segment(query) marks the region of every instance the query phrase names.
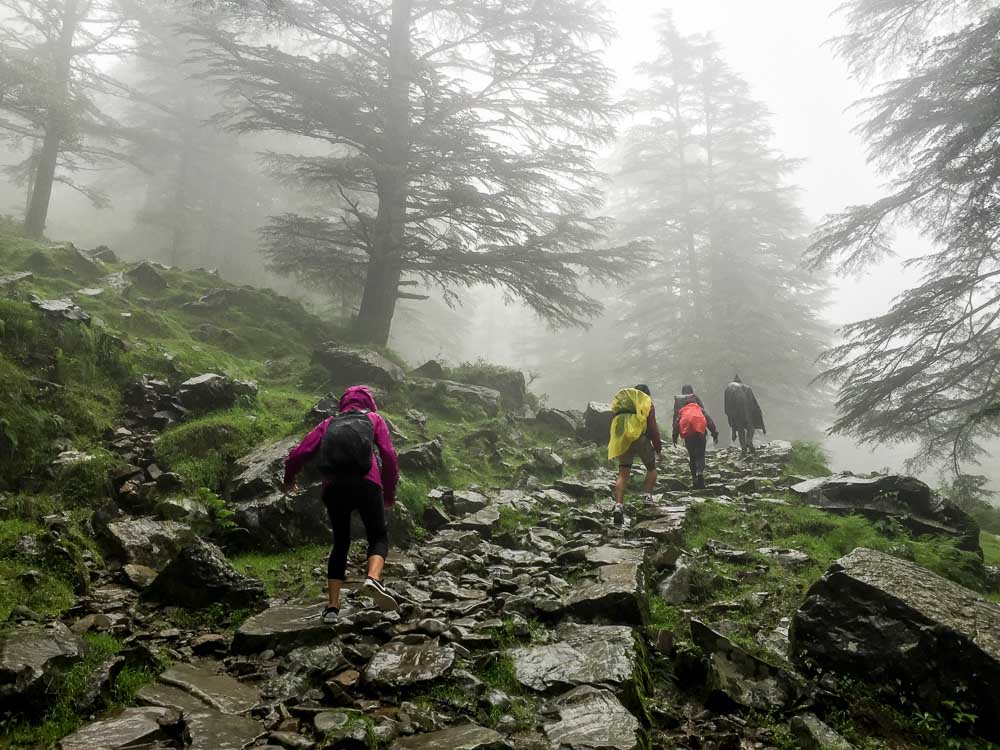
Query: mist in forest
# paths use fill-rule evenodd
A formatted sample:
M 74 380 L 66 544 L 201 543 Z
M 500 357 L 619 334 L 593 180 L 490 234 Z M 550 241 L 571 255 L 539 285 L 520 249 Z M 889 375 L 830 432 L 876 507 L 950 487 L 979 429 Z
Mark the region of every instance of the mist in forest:
M 737 374 L 754 388 L 768 422 L 768 438 L 823 440 L 837 469 L 900 469 L 908 458 L 931 480 L 985 474 L 997 485 L 1000 339 L 994 172 L 1000 111 L 975 65 L 988 66 L 965 31 L 993 22 L 996 3 L 850 0 L 743 2 L 736 0 L 561 0 L 552 3 L 385 0 L 254 2 L 142 2 L 138 0 L 0 0 L 0 212 L 9 225 L 85 248 L 108 245 L 122 258 L 217 269 L 226 280 L 272 288 L 303 302 L 362 343 L 392 347 L 415 366 L 432 357 L 455 363 L 482 359 L 523 369 L 548 407 L 579 410 L 629 384 L 647 383 L 664 412 L 684 384 L 691 384 L 723 424 L 723 389 Z M 931 102 L 943 121 L 922 122 L 916 101 Z M 952 148 L 946 164 L 935 149 Z

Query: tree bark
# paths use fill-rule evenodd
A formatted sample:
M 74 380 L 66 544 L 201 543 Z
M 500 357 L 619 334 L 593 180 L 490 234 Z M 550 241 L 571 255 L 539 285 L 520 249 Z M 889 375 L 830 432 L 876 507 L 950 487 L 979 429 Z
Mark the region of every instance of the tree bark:
M 373 243 L 357 325 L 358 334 L 363 341 L 378 345 L 387 345 L 398 295 L 405 241 L 405 227 L 410 141 L 409 73 L 411 53 L 410 29 L 413 0 L 393 0 L 391 24 L 389 34 L 389 75 L 384 106 L 384 123 L 382 158 L 375 169 L 379 206 L 373 230 Z
M 73 41 L 79 19 L 77 15 L 78 0 L 66 0 L 61 21 L 60 35 L 55 52 L 54 67 L 55 99 L 47 114 L 44 137 L 36 168 L 31 196 L 25 220 L 25 232 L 31 237 L 40 238 L 44 232 L 59 156 L 69 117 L 68 91 L 73 53 Z

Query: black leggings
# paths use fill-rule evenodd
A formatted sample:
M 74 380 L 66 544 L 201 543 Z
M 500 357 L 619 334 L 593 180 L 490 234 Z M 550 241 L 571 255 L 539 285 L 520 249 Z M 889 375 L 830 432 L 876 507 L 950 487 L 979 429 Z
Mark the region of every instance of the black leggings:
M 323 501 L 327 508 L 333 533 L 333 545 L 328 561 L 328 580 L 345 580 L 347 563 L 351 540 L 351 514 L 357 508 L 365 529 L 368 542 L 368 557 L 377 556 L 388 557 L 388 534 L 384 510 L 382 489 L 365 478 L 335 481 L 323 490 Z
M 707 434 L 696 434 L 684 439 L 689 456 L 689 462 L 692 478 L 704 475 L 707 440 Z

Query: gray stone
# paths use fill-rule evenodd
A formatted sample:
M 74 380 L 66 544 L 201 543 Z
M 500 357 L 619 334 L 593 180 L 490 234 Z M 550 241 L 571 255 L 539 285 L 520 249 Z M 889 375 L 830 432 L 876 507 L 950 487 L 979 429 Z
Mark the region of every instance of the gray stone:
M 489 504 L 489 500 L 483 495 L 475 491 L 467 490 L 453 492 L 445 498 L 445 502 L 446 506 L 450 512 L 456 515 L 462 515 L 475 513 L 486 508 Z
M 854 750 L 854 746 L 846 740 L 839 734 L 817 718 L 814 714 L 809 713 L 793 717 L 790 723 L 790 728 L 800 750 Z
M 122 709 L 103 719 L 87 725 L 60 741 L 59 750 L 124 750 L 128 748 L 155 747 L 157 742 L 167 742 L 174 738 L 169 730 L 171 724 L 176 725 L 180 723 L 180 714 L 173 709 L 161 707 L 143 707 Z
M 447 376 L 444 366 L 438 361 L 434 360 L 430 360 L 419 367 L 411 371 L 411 375 L 418 377 L 432 379 L 443 379 Z
M 548 708 L 559 715 L 559 722 L 546 724 L 544 731 L 553 748 L 561 750 L 640 750 L 645 747 L 639 721 L 627 710 L 612 692 L 588 686 L 581 686 L 570 691 L 551 702 Z
M 803 567 L 811 562 L 811 558 L 806 554 L 798 550 L 767 547 L 762 548 L 758 548 L 757 552 L 775 560 L 784 567 L 793 568 Z
M 158 574 L 156 570 L 146 566 L 134 564 L 127 564 L 121 569 L 128 582 L 138 589 L 143 590 L 154 581 Z
M 29 272 L 18 272 L 0 277 L 0 289 L 14 286 L 23 281 L 30 281 L 33 277 L 33 273 Z
M 111 556 L 127 564 L 139 564 L 158 570 L 166 566 L 184 546 L 194 541 L 196 535 L 187 525 L 171 521 L 163 521 L 147 517 L 124 517 L 108 522 L 103 528 L 100 536 Z
M 60 622 L 56 622 L 46 627 L 33 624 L 16 628 L 0 638 L 0 704 L 13 708 L 30 708 L 35 711 L 39 705 L 46 705 L 52 698 L 50 690 L 59 685 L 64 674 L 83 657 L 83 643 Z
M 229 714 L 246 714 L 259 703 L 259 696 L 256 688 L 226 675 L 201 667 L 186 663 L 177 663 L 159 676 L 159 682 L 176 688 L 188 694 L 208 708 Z
M 392 750 L 512 750 L 513 746 L 496 731 L 472 724 L 468 724 L 428 733 L 398 739 L 392 746 Z
M 578 619 L 611 623 L 623 623 L 635 626 L 641 625 L 644 620 L 644 592 L 642 566 L 635 562 L 624 562 L 616 564 L 601 566 L 597 572 L 597 580 L 576 586 L 566 599 L 564 606 L 566 613 Z
M 309 544 L 328 544 L 331 536 L 327 512 L 318 489 L 292 495 L 278 492 L 232 505 L 234 524 L 244 531 L 246 544 L 249 548 L 277 551 L 291 549 Z
M 913 563 L 862 547 L 832 564 L 827 573 L 810 588 L 804 602 L 793 618 L 790 634 L 792 659 L 805 671 L 827 670 L 879 685 L 890 685 L 930 712 L 943 710 L 944 701 L 956 701 L 978 716 L 976 731 L 995 740 L 1000 738 L 1000 606 Z
M 583 420 L 583 426 L 579 435 L 584 439 L 598 444 L 607 443 L 609 439 L 612 419 L 611 405 L 606 403 L 590 402 L 585 410 Z
M 666 603 L 675 605 L 687 603 L 691 596 L 694 573 L 694 569 L 689 563 L 689 558 L 685 555 L 681 555 L 676 561 L 674 571 L 667 576 L 657 587 L 658 594 Z
M 316 743 L 305 736 L 295 732 L 273 731 L 268 736 L 269 742 L 273 743 L 287 750 L 312 750 L 316 747 Z M 324 738 L 329 746 L 329 738 Z
M 581 421 L 573 413 L 557 409 L 543 408 L 537 414 L 535 418 L 536 423 L 549 429 L 561 435 L 572 436 L 576 434 L 580 427 Z
M 464 371 L 460 379 L 463 384 L 470 384 L 499 392 L 505 405 L 510 409 L 525 404 L 527 397 L 527 385 L 523 373 L 514 369 L 488 367 L 490 368 L 474 368 Z
M 476 532 L 484 539 L 491 539 L 493 530 L 500 519 L 500 513 L 494 508 L 488 507 L 475 513 L 471 514 L 449 524 L 448 528 Z
M 371 660 L 364 673 L 364 682 L 377 689 L 388 690 L 396 690 L 413 685 L 430 682 L 444 676 L 451 668 L 455 659 L 455 649 L 449 646 L 440 646 L 432 641 L 411 645 L 396 641 L 392 641 L 379 650 Z
M 314 689 L 328 681 L 330 677 L 349 665 L 339 645 L 335 642 L 329 642 L 322 645 L 296 648 L 283 657 L 283 670 L 266 683 L 261 691 L 270 703 L 309 700 L 309 695 Z
M 183 381 L 176 396 L 185 409 L 198 412 L 228 408 L 234 405 L 241 399 L 255 397 L 258 391 L 258 385 L 252 381 L 234 380 L 224 376 L 212 373 L 208 373 Z
M 398 457 L 400 469 L 407 472 L 424 473 L 434 473 L 444 468 L 443 443 L 437 439 L 431 441 L 413 446 L 399 452 Z
M 334 631 L 322 622 L 321 616 L 326 602 L 320 602 L 309 605 L 288 605 L 270 608 L 246 620 L 236 632 L 231 649 L 235 654 L 252 654 L 270 650 L 280 653 L 286 653 L 297 648 L 328 643 L 336 638 Z
M 283 478 L 284 461 L 290 452 L 299 442 L 299 438 L 291 437 L 276 442 L 265 444 L 235 461 L 235 476 L 229 483 L 229 495 L 234 501 L 241 502 L 276 492 L 280 489 Z
M 788 708 L 796 704 L 804 693 L 804 687 L 798 678 L 793 674 L 770 664 L 748 653 L 721 634 L 713 630 L 699 620 L 691 619 L 690 626 L 693 641 L 708 658 L 709 666 L 708 689 L 714 694 L 720 694 L 733 703 L 748 709 L 768 712 Z
M 237 571 L 217 546 L 199 539 L 182 549 L 143 593 L 143 597 L 149 600 L 196 610 L 216 605 L 220 605 L 229 610 L 259 608 L 266 602 L 266 590 L 261 582 Z
M 146 292 L 158 292 L 167 288 L 168 284 L 166 280 L 154 266 L 148 262 L 144 261 L 125 272 L 125 275 L 130 282 L 138 288 Z
M 790 488 L 808 504 L 826 511 L 840 513 L 860 513 L 868 516 L 896 518 L 917 534 L 936 534 L 950 536 L 957 540 L 961 549 L 981 554 L 978 524 L 970 515 L 948 500 L 932 492 L 928 485 L 913 477 L 894 475 L 865 478 L 844 474 L 808 480 Z
M 402 383 L 406 378 L 405 372 L 397 365 L 378 352 L 360 349 L 352 349 L 333 344 L 325 344 L 314 352 L 313 359 L 330 373 L 332 384 L 345 386 L 359 384 L 389 387 Z
M 31 302 L 34 306 L 43 312 L 49 317 L 57 319 L 89 323 L 91 317 L 69 298 L 55 299 L 42 299 L 33 296 Z
M 619 695 L 632 693 L 637 686 L 639 656 L 634 632 L 630 627 L 590 625 L 568 623 L 558 627 L 555 643 L 522 646 L 511 652 L 517 681 L 526 687 L 541 693 L 561 692 L 583 685 L 607 688 Z
M 191 525 L 206 524 L 210 521 L 210 515 L 206 505 L 194 499 L 181 497 L 171 497 L 157 503 L 155 511 L 157 516 L 163 519 L 181 522 Z M 166 476 L 161 473 L 157 477 Z
M 501 395 L 498 391 L 488 388 L 445 380 L 433 380 L 418 378 L 413 378 L 410 383 L 411 390 L 420 398 L 433 398 L 435 394 L 440 394 L 459 403 L 463 406 L 482 409 L 488 416 L 496 416 L 500 412 Z

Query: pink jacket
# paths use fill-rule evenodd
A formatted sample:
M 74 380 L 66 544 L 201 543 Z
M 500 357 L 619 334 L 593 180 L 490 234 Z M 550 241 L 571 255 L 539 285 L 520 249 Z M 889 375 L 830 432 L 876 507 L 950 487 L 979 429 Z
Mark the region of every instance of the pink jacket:
M 374 438 L 381 460 L 381 469 L 374 454 L 371 468 L 366 479 L 383 489 L 385 507 L 392 507 L 395 503 L 397 486 L 399 477 L 397 456 L 386 424 L 382 417 L 377 414 L 377 406 L 368 388 L 364 386 L 354 386 L 346 390 L 339 403 L 339 413 L 368 410 L 368 416 L 374 426 Z M 314 457 L 320 447 L 331 417 L 317 425 L 305 438 L 301 443 L 291 450 L 285 461 L 284 483 L 290 484 L 308 461 Z

